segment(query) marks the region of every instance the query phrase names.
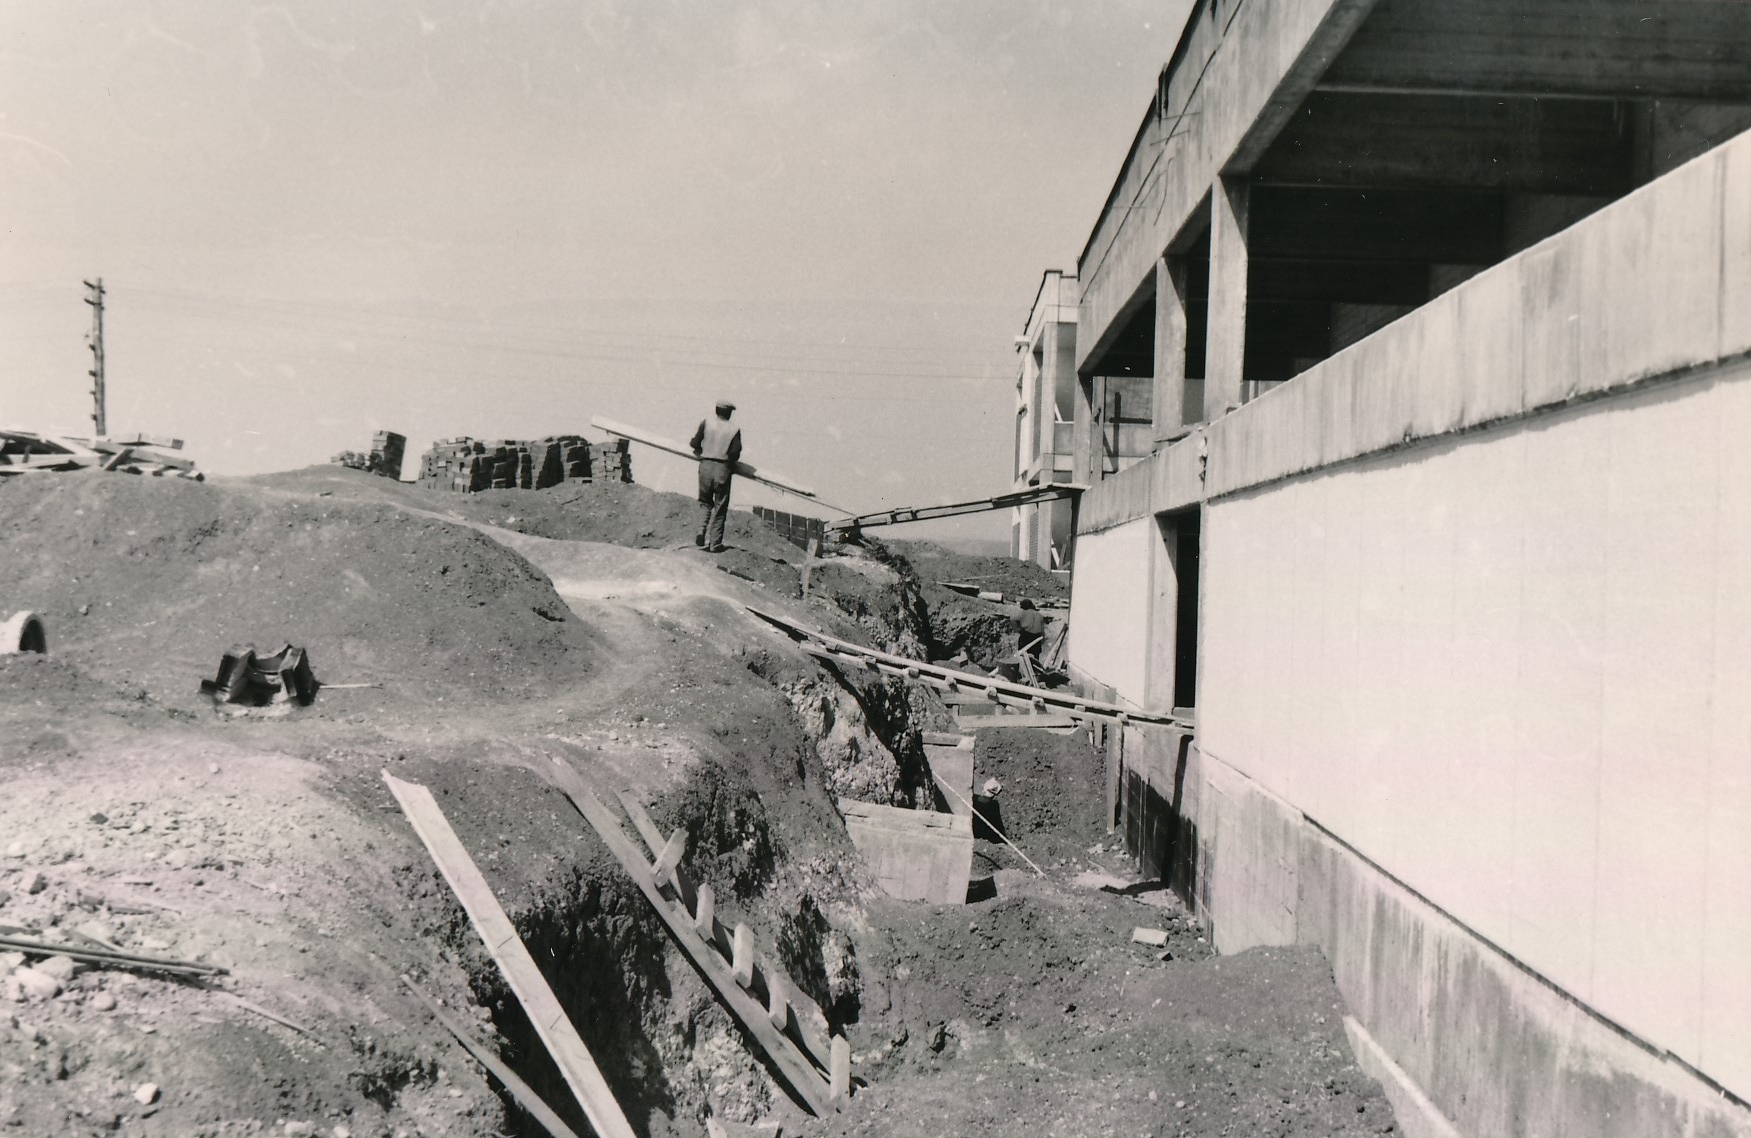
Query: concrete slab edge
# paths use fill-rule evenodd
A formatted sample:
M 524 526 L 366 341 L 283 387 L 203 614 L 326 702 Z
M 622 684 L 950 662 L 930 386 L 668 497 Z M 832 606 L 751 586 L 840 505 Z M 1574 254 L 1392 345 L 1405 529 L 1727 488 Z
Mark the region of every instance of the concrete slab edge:
M 1394 1111 L 1399 1130 L 1407 1138 L 1462 1138 L 1460 1131 L 1444 1116 L 1407 1072 L 1397 1064 L 1355 1017 L 1346 1015 L 1343 1022 L 1351 1048 L 1362 1071 L 1380 1083 Z

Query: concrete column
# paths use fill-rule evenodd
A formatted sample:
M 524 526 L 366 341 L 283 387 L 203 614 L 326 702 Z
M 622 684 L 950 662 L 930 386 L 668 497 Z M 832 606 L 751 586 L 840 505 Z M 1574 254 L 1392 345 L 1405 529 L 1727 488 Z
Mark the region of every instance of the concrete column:
M 1185 423 L 1185 372 L 1187 327 L 1185 297 L 1185 273 L 1183 261 L 1163 257 L 1156 264 L 1155 338 L 1152 401 L 1155 449 L 1159 450 Z
M 1249 211 L 1248 185 L 1220 177 L 1212 189 L 1209 300 L 1205 394 L 1205 420 L 1214 421 L 1228 406 L 1242 403 L 1248 271 L 1247 235 Z
M 1148 606 L 1148 645 L 1146 665 L 1146 708 L 1152 711 L 1172 712 L 1177 667 L 1178 577 L 1173 551 L 1177 537 L 1176 526 L 1162 514 L 1155 518 L 1155 538 L 1150 551 L 1151 593 Z

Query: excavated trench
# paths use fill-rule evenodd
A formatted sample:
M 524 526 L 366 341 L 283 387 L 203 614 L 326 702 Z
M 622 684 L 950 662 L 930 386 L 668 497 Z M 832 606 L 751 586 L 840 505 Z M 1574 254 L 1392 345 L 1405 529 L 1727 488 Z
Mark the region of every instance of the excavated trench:
M 789 715 L 758 745 L 720 759 L 698 758 L 649 811 L 663 832 L 687 831 L 689 872 L 712 886 L 725 919 L 745 919 L 756 931 L 758 943 L 821 1008 L 834 1032 L 859 1021 L 864 990 L 853 932 L 868 883 L 862 877 L 832 802 L 841 796 L 908 806 L 930 785 L 920 732 L 947 726 L 950 716 L 933 694 L 895 680 L 787 658 L 759 649 L 740 654 L 744 668 L 780 695 Z M 592 833 L 568 856 L 536 850 L 525 897 L 509 913 L 595 1057 L 629 1120 L 641 1135 L 698 1134 L 707 1115 L 750 1123 L 769 1112 L 784 1083 L 761 1069 L 764 1058 L 670 939 L 658 916 Z M 468 974 L 475 1001 L 489 1012 L 505 1060 L 580 1133 L 590 1132 L 572 1094 L 472 927 L 453 909 L 437 934 Z M 902 561 L 900 571 L 869 576 L 844 570 L 829 592 L 839 609 L 889 646 L 921 656 L 929 641 L 928 614 Z M 794 768 L 796 792 L 782 804 L 753 776 L 759 765 Z M 506 1134 L 536 1136 L 545 1134 L 503 1091 Z

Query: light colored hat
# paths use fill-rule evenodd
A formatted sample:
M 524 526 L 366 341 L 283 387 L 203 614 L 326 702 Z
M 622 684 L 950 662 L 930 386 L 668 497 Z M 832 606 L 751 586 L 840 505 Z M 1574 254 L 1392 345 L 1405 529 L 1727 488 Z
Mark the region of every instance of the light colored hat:
M 735 404 L 727 400 L 719 400 L 715 406 L 716 410 L 733 412 L 736 408 Z

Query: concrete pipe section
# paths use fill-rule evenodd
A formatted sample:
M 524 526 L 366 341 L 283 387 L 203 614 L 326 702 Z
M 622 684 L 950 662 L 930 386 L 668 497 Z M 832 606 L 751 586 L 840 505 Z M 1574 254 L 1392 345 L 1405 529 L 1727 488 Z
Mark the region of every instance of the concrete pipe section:
M 33 612 L 21 611 L 14 614 L 0 626 L 0 654 L 27 652 L 46 654 L 46 633 L 42 621 Z

